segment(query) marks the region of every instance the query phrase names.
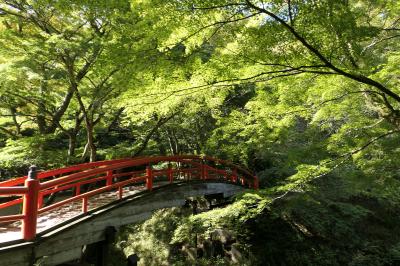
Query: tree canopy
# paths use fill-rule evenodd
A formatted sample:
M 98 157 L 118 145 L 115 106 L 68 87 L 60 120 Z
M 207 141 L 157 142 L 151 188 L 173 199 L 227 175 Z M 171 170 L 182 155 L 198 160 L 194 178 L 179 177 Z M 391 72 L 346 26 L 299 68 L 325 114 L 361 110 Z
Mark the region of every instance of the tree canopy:
M 0 166 L 2 179 L 25 174 L 28 165 L 34 163 L 45 169 L 81 162 L 142 155 L 171 154 L 207 154 L 241 163 L 254 170 L 260 178 L 269 202 L 275 204 L 297 193 L 303 193 L 293 208 L 311 206 L 321 211 L 314 203 L 319 200 L 326 207 L 331 203 L 357 217 L 365 217 L 370 210 L 362 210 L 337 203 L 357 197 L 372 197 L 396 208 L 400 205 L 400 84 L 398 63 L 400 59 L 400 2 L 395 0 L 311 0 L 260 1 L 244 0 L 171 0 L 91 1 L 57 0 L 0 0 Z M 283 219 L 286 208 L 281 208 L 278 215 Z M 188 221 L 185 228 L 192 226 L 193 221 Z

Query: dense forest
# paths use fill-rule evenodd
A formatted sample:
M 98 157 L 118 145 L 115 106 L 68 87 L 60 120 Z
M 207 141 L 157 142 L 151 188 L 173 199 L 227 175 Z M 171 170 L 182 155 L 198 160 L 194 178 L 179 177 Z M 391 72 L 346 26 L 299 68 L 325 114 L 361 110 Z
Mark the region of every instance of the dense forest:
M 34 164 L 45 170 L 83 162 L 144 155 L 205 154 L 232 161 L 255 171 L 260 180 L 261 190 L 238 197 L 225 207 L 193 214 L 190 208 L 159 210 L 149 221 L 125 228 L 112 251 L 116 265 L 121 265 L 117 258 L 135 252 L 139 254 L 143 265 L 400 265 L 400 41 L 400 2 L 396 0 L 275 0 L 268 1 L 234 0 L 97 0 L 0 0 L 0 176 L 2 180 L 26 174 L 29 165 Z M 205 248 L 207 243 L 212 246 L 212 253 Z

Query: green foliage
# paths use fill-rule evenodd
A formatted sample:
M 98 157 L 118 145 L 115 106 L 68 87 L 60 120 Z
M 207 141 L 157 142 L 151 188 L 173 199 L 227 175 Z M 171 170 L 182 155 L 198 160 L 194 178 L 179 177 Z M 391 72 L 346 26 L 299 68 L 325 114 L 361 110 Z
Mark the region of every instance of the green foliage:
M 176 250 L 190 249 L 213 238 L 215 232 L 222 230 L 236 241 L 225 249 L 224 259 L 220 256 L 198 258 L 196 265 L 281 265 L 396 265 L 398 258 L 399 229 L 397 225 L 397 215 L 400 205 L 390 206 L 386 200 L 363 195 L 349 195 L 345 193 L 325 194 L 319 191 L 310 193 L 294 193 L 282 200 L 271 200 L 270 194 L 264 191 L 258 194 L 247 193 L 236 199 L 234 203 L 224 208 L 212 210 L 195 215 L 180 212 L 176 209 L 156 212 L 152 218 L 141 225 L 133 226 L 121 233 L 117 248 L 122 248 L 126 254 L 136 253 L 143 256 L 146 265 L 165 265 L 157 259 L 161 257 L 173 265 L 194 265 Z M 231 248 L 235 248 L 235 263 L 233 260 Z M 237 254 L 241 254 L 238 262 Z
M 172 239 L 171 243 L 191 243 L 193 240 L 193 234 L 209 235 L 215 228 L 228 228 L 235 231 L 239 230 L 246 221 L 255 217 L 264 209 L 268 201 L 267 199 L 263 198 L 258 195 L 249 193 L 242 196 L 240 200 L 225 208 L 213 210 L 209 212 L 205 212 L 197 215 L 191 216 L 187 222 L 177 227 Z
M 152 218 L 141 224 L 125 227 L 117 239 L 116 248 L 122 250 L 126 256 L 126 257 L 132 254 L 139 254 L 141 264 L 148 265 L 169 265 L 168 263 L 172 261 L 179 260 L 171 247 L 170 242 L 175 228 L 186 221 L 188 213 L 184 210 L 176 209 L 166 209 L 157 211 L 152 217 Z M 121 265 L 122 261 L 115 261 L 116 265 Z
M 40 169 L 48 169 L 57 168 L 65 165 L 67 154 L 62 148 L 61 150 L 62 144 L 59 139 L 47 138 L 43 136 L 34 136 L 16 140 L 8 139 L 4 148 L 0 148 L 0 169 L 7 169 L 7 178 L 14 177 L 21 175 L 26 175 L 30 165 L 36 165 L 40 167 Z

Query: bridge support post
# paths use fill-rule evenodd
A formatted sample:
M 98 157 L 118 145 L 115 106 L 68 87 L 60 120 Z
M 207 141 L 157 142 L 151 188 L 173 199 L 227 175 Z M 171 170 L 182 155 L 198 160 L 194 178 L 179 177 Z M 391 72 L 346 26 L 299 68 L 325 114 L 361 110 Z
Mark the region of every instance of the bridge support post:
M 238 178 L 237 173 L 237 171 L 235 167 L 232 171 L 231 182 L 236 183 L 237 183 Z
M 112 182 L 113 171 L 111 170 L 112 171 L 107 171 L 106 186 L 111 186 L 113 181 Z
M 152 190 L 153 184 L 153 175 L 152 166 L 150 165 L 149 164 L 146 168 L 146 188 L 150 191 Z
M 36 236 L 36 231 L 38 211 L 38 196 L 40 188 L 40 183 L 37 179 L 37 175 L 36 166 L 31 166 L 29 170 L 28 176 L 25 181 L 25 185 L 28 189 L 28 193 L 24 195 L 23 200 L 23 212 L 24 218 L 22 222 L 22 226 L 21 228 L 23 239 L 27 241 L 33 240 Z
M 169 183 L 173 183 L 173 172 L 171 164 L 169 162 L 168 166 L 168 170 L 167 171 L 169 172 L 167 172 Z

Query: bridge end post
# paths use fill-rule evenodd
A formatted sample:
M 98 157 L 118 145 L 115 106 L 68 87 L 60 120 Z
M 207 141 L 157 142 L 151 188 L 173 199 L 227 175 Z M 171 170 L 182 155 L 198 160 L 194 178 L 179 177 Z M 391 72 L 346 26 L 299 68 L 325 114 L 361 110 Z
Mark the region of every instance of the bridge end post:
M 152 166 L 150 165 L 149 164 L 146 168 L 146 188 L 150 191 L 152 191 L 153 183 L 153 175 Z
M 40 187 L 40 183 L 37 179 L 37 173 L 36 166 L 30 166 L 28 176 L 25 181 L 25 185 L 28 189 L 27 193 L 23 196 L 23 212 L 24 218 L 22 222 L 22 228 L 21 226 L 22 235 L 23 239 L 27 241 L 33 240 L 36 236 L 36 232 L 38 211 L 38 199 Z

